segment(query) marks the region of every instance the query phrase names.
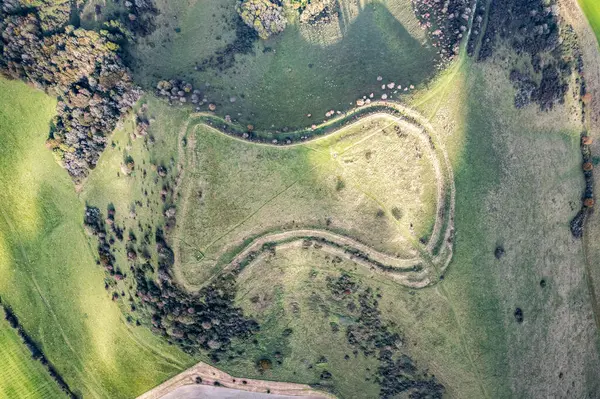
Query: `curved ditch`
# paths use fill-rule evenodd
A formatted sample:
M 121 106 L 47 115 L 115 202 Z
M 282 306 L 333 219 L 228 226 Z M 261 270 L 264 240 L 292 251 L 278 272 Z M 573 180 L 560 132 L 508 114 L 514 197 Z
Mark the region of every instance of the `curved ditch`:
M 436 215 L 433 230 L 427 243 L 423 244 L 414 239 L 410 240 L 418 255 L 409 259 L 379 251 L 351 237 L 325 230 L 305 229 L 266 233 L 257 237 L 238 251 L 228 263 L 221 268 L 221 272 L 239 270 L 249 266 L 265 251 L 284 243 L 302 240 L 377 271 L 406 286 L 420 288 L 431 285 L 440 280 L 452 257 L 453 248 L 455 187 L 453 174 L 448 155 L 437 133 L 425 118 L 410 108 L 395 102 L 376 101 L 353 110 L 316 126 L 291 132 L 245 131 L 239 126 L 228 122 L 210 113 L 193 113 L 179 133 L 179 160 L 179 177 L 176 187 L 176 194 L 187 170 L 196 166 L 194 151 L 197 127 L 203 125 L 218 133 L 252 144 L 280 147 L 291 147 L 326 138 L 347 128 L 375 118 L 386 118 L 399 125 L 410 126 L 409 133 L 415 130 L 429 153 L 436 177 L 437 193 Z M 180 240 L 176 229 L 175 236 L 175 270 L 178 280 L 183 280 L 177 263 L 180 258 Z M 186 214 L 188 205 L 185 194 L 180 204 L 182 215 Z M 188 142 L 186 147 L 183 143 L 185 138 Z

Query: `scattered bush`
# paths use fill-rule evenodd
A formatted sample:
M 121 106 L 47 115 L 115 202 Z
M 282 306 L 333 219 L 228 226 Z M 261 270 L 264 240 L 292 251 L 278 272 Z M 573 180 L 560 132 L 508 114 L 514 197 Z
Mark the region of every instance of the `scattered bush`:
M 248 26 L 241 18 L 236 18 L 234 23 L 235 25 L 235 39 L 220 49 L 216 50 L 214 54 L 204 59 L 196 65 L 196 70 L 203 71 L 209 68 L 216 69 L 220 71 L 223 71 L 232 67 L 235 63 L 235 54 L 249 54 L 253 52 L 254 44 L 259 38 L 257 31 L 252 26 Z
M 517 307 L 515 310 L 514 315 L 515 319 L 518 323 L 522 323 L 524 319 L 524 317 L 522 309 Z
M 586 213 L 585 209 L 581 209 L 571 221 L 570 224 L 570 229 L 573 236 L 573 237 L 577 238 L 581 238 L 583 235 L 583 230 L 585 219 Z
M 382 319 L 377 297 L 369 287 L 364 288 L 350 275 L 343 273 L 336 279 L 329 277 L 327 281 L 327 286 L 331 291 L 334 300 L 348 302 L 346 307 L 352 314 L 352 319 L 357 320 L 346 328 L 346 335 L 348 343 L 357 348 L 355 355 L 361 350 L 365 356 L 375 356 L 379 361 L 377 377 L 380 387 L 380 398 L 406 397 L 415 398 L 442 398 L 445 389 L 443 385 L 437 382 L 434 376 L 430 376 L 424 372 L 420 372 L 411 359 L 406 354 L 402 354 L 399 349 L 403 346 L 404 340 L 402 336 L 392 331 L 391 326 Z M 323 371 L 320 377 L 323 381 L 332 378 L 331 372 Z M 358 308 L 353 305 L 358 298 Z
M 182 80 L 172 79 L 168 81 L 164 80 L 159 81 L 156 87 L 155 94 L 160 97 L 164 97 L 168 99 L 170 104 L 184 104 L 188 103 L 200 105 L 204 105 L 207 101 L 202 95 L 200 91 L 193 88 L 192 84 Z
M 257 367 L 260 373 L 270 370 L 272 368 L 272 364 L 271 360 L 266 358 L 261 358 L 257 363 Z
M 504 247 L 500 245 L 498 246 L 497 246 L 494 252 L 496 259 L 499 259 L 503 257 L 505 253 Z
M 401 209 L 400 209 L 397 207 L 393 207 L 391 210 L 391 212 L 393 216 L 396 220 L 400 220 L 401 219 L 403 214 Z

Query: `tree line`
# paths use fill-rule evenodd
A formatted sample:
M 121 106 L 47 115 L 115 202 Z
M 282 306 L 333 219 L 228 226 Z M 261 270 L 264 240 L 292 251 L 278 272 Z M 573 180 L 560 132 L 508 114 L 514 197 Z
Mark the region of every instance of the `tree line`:
M 71 399 L 76 399 L 80 397 L 73 392 L 54 366 L 50 363 L 40 347 L 36 343 L 25 330 L 20 323 L 18 318 L 12 310 L 10 306 L 2 302 L 0 297 L 0 307 L 4 311 L 5 317 L 11 327 L 15 329 L 20 338 L 31 354 L 32 358 L 42 364 L 52 378 L 63 392 Z

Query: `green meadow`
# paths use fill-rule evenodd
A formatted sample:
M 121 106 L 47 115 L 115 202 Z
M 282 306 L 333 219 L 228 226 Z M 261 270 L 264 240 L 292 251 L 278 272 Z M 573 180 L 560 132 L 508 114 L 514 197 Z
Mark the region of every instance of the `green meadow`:
M 13 328 L 5 321 L 3 312 L 0 312 L 0 351 L 2 362 L 2 366 L 0 369 L 0 397 L 5 398 L 49 399 L 54 398 L 63 398 L 66 396 L 60 390 L 56 383 L 52 379 L 46 370 L 38 361 L 31 358 L 31 354 Z
M 157 0 L 156 5 L 160 12 L 155 33 L 141 39 L 129 51 L 135 79 L 147 88 L 153 89 L 158 81 L 164 79 L 182 79 L 193 83 L 210 102 L 216 103 L 218 115 L 229 115 L 244 125 L 250 123 L 259 128 L 298 128 L 322 121 L 329 110 L 349 110 L 358 98 L 373 93 L 378 97 L 382 94 L 381 84 L 393 82 L 403 87 L 423 85 L 437 73 L 436 65 L 439 61 L 436 49 L 429 44 L 425 31 L 419 27 L 410 0 L 361 1 L 340 0 L 339 16 L 329 23 L 317 26 L 303 25 L 293 17 L 285 31 L 265 41 L 257 41 L 244 51 L 226 52 L 227 45 L 240 46 L 236 41 L 236 0 L 208 1 L 195 0 L 188 2 Z M 114 6 L 112 0 L 89 2 L 82 20 L 83 26 L 95 26 L 99 23 L 92 16 L 94 4 L 103 4 L 108 16 Z M 196 69 L 216 53 L 220 51 L 225 60 L 207 68 Z M 391 96 L 398 99 L 405 92 L 401 90 Z M 382 76 L 384 81 L 377 81 L 377 76 Z
M 600 43 L 600 2 L 593 0 L 578 0 L 581 7 L 585 14 L 597 37 Z
M 104 288 L 104 271 L 95 264 L 94 251 L 83 230 L 82 221 L 84 208 L 67 173 L 57 164 L 52 154 L 44 145 L 55 106 L 55 100 L 21 83 L 1 79 L 0 84 L 1 99 L 0 114 L 0 136 L 3 144 L 0 148 L 0 201 L 3 205 L 0 214 L 0 293 L 2 300 L 11 306 L 26 330 L 39 345 L 72 389 L 85 397 L 106 398 L 134 397 L 190 365 L 194 360 L 172 347 L 168 346 L 145 329 L 128 324 L 120 310 L 110 299 Z

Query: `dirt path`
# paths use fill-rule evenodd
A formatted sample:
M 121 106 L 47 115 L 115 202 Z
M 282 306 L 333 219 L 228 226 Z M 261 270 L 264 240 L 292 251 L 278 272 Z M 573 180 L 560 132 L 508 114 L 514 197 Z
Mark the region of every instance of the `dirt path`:
M 272 233 L 259 237 L 245 247 L 222 270 L 229 271 L 239 267 L 243 263 L 250 264 L 266 243 L 273 245 L 292 240 L 316 240 L 329 251 L 380 272 L 404 285 L 419 288 L 434 284 L 450 263 L 453 251 L 452 238 L 454 230 L 454 209 L 455 193 L 454 178 L 448 155 L 437 133 L 427 119 L 414 110 L 399 103 L 376 101 L 368 105 L 356 108 L 346 114 L 332 119 L 317 127 L 324 130 L 323 134 L 316 136 L 309 136 L 304 140 L 288 143 L 269 143 L 252 141 L 242 135 L 236 134 L 233 126 L 209 113 L 193 113 L 179 133 L 179 156 L 178 167 L 179 171 L 175 193 L 176 198 L 180 198 L 179 204 L 181 215 L 185 215 L 189 206 L 188 195 L 179 191 L 187 168 L 195 168 L 197 164 L 195 151 L 196 129 L 200 125 L 237 140 L 258 145 L 277 147 L 305 146 L 308 142 L 317 142 L 341 131 L 373 119 L 384 118 L 395 124 L 404 126 L 406 131 L 418 137 L 426 148 L 431 160 L 436 178 L 437 192 L 437 208 L 433 230 L 429 241 L 424 245 L 414 239 L 410 239 L 417 255 L 411 258 L 403 258 L 381 252 L 352 238 L 324 230 L 305 229 Z M 180 247 L 183 241 L 177 228 L 173 236 L 176 263 L 174 269 L 176 279 L 185 284 L 185 280 L 177 264 L 180 257 Z M 304 130 L 296 132 L 286 133 L 286 136 L 308 132 Z M 222 128 L 216 127 L 215 118 L 218 123 Z M 183 145 L 185 139 L 188 145 Z
M 180 387 L 201 383 L 205 385 L 215 386 L 215 381 L 220 386 L 226 388 L 230 388 L 242 391 L 262 393 L 268 393 L 276 395 L 300 396 L 315 399 L 332 399 L 336 397 L 329 394 L 312 389 L 309 385 L 301 384 L 237 378 L 203 362 L 201 362 L 151 390 L 138 397 L 137 399 L 158 399 L 163 397 L 169 393 Z

